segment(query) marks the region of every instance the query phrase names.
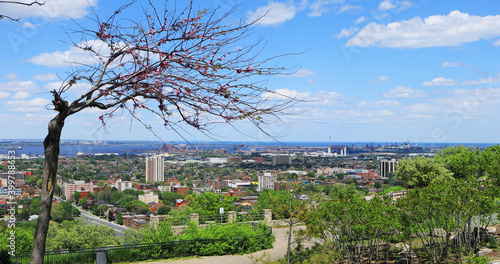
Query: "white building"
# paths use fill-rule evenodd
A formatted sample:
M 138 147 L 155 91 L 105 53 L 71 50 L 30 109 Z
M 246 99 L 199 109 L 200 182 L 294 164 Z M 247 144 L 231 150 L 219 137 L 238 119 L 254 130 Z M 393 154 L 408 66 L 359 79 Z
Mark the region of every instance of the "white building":
M 264 175 L 259 175 L 258 178 L 258 191 L 261 192 L 265 189 L 269 189 L 274 190 L 274 184 L 277 180 L 277 174 L 273 174 L 270 172 L 264 172 Z
M 167 185 L 163 186 L 158 186 L 158 190 L 161 192 L 171 192 L 172 190 L 172 186 L 170 185 Z
M 128 181 L 123 181 L 120 179 L 114 183 L 114 187 L 119 191 L 122 192 L 127 189 L 133 189 L 132 184 L 132 182 Z
M 151 157 L 147 157 L 146 160 L 146 181 L 151 182 L 164 182 L 164 160 L 163 156 L 155 156 Z
M 149 194 L 139 195 L 137 199 L 147 204 L 151 202 L 159 203 L 159 196 L 152 193 L 147 193 Z

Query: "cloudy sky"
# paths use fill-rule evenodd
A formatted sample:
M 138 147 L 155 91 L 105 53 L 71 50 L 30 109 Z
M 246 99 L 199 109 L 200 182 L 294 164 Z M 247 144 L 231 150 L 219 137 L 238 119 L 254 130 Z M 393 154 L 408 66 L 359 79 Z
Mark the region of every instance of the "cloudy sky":
M 266 85 L 269 89 L 307 100 L 291 109 L 297 114 L 283 117 L 283 121 L 267 127 L 267 131 L 282 141 L 327 141 L 330 135 L 333 141 L 379 141 L 499 143 L 500 119 L 500 13 L 496 1 L 466 1 L 328 0 L 272 1 L 200 0 L 194 2 L 201 8 L 218 8 L 221 13 L 236 6 L 236 10 L 228 20 L 242 19 L 248 21 L 266 14 L 254 31 L 254 35 L 263 37 L 265 44 L 264 56 L 288 53 L 300 54 L 281 58 L 279 63 L 295 69 L 292 75 L 270 77 Z M 21 19 L 17 22 L 6 19 L 0 20 L 0 116 L 1 138 L 21 139 L 30 138 L 42 139 L 46 133 L 47 122 L 56 114 L 50 108 L 50 91 L 58 87 L 71 69 L 68 61 L 88 62 L 89 57 L 71 46 L 67 33 L 79 26 L 96 27 L 92 18 L 109 16 L 111 11 L 116 9 L 117 1 L 103 0 L 47 0 L 43 7 L 24 7 L 1 4 L 0 9 L 3 15 Z M 106 140 L 156 140 L 155 136 L 127 116 L 120 116 L 105 129 L 101 129 L 98 111 L 87 111 L 68 118 L 62 135 L 64 139 Z M 217 126 L 212 132 L 219 141 L 268 141 L 272 140 L 245 122 L 234 124 L 244 135 L 229 126 Z M 166 130 L 146 113 L 142 117 L 164 141 L 181 139 L 174 131 Z M 192 130 L 179 131 L 185 138 L 193 140 L 208 140 L 206 136 Z M 79 94 L 76 90 L 68 92 L 68 99 Z

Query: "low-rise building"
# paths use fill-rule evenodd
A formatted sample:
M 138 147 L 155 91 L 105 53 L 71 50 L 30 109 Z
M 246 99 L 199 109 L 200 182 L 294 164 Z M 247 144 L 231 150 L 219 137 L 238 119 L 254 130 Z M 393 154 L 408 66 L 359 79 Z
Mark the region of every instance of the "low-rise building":
M 118 181 L 114 182 L 114 186 L 118 191 L 122 192 L 127 189 L 133 189 L 132 182 L 128 181 L 122 181 L 120 178 Z
M 139 228 L 146 227 L 148 223 L 146 220 L 147 219 L 146 215 L 135 215 L 131 216 L 122 216 L 123 222 L 123 224 L 125 227 L 138 229 Z
M 152 193 L 146 193 L 148 194 L 140 195 L 138 196 L 138 200 L 139 200 L 147 204 L 152 203 L 150 202 L 158 203 L 159 201 L 159 196 Z

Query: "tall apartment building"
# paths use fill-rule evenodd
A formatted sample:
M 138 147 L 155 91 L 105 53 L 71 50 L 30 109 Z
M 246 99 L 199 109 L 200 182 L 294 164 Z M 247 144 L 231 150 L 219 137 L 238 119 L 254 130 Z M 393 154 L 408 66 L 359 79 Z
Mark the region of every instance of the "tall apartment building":
M 277 178 L 278 176 L 269 172 L 264 172 L 264 175 L 259 175 L 258 178 L 258 191 L 261 192 L 265 189 L 269 189 L 274 190 L 274 184 L 277 180 Z
M 291 164 L 292 160 L 292 156 L 286 155 L 281 155 L 279 156 L 273 156 L 272 159 L 272 163 L 274 166 L 277 165 L 287 164 Z
M 163 182 L 164 180 L 164 160 L 163 156 L 154 156 L 152 157 L 147 157 L 146 160 L 146 181 L 153 182 Z
M 80 181 L 74 181 L 74 183 L 64 183 L 63 188 L 64 188 L 66 200 L 71 200 L 73 196 L 76 191 L 85 191 L 94 192 L 94 185 L 91 183 L 84 183 L 86 182 L 82 180 Z
M 393 160 L 381 160 L 380 163 L 380 177 L 387 178 L 390 172 L 394 172 L 395 170 L 396 163 L 397 163 L 395 159 L 391 159 Z

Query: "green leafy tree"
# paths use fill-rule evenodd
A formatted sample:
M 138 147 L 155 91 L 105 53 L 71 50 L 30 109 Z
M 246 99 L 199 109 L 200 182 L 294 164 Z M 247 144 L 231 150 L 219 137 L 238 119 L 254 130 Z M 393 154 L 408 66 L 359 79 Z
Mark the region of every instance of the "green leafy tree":
M 116 223 L 120 225 L 123 225 L 123 217 L 121 212 L 118 212 L 117 217 Z
M 74 195 L 73 194 L 75 204 L 78 204 L 81 197 L 81 193 L 79 192 L 75 192 Z
M 472 231 L 473 225 L 486 226 L 491 220 L 492 214 L 498 213 L 499 208 L 494 199 L 498 194 L 498 188 L 487 182 L 478 183 L 474 177 L 467 180 L 458 179 L 438 180 L 434 181 L 428 186 L 424 188 L 416 188 L 409 191 L 406 197 L 397 201 L 397 205 L 402 213 L 400 220 L 404 232 L 410 234 L 428 234 L 433 230 L 439 229 L 445 232 L 444 236 L 423 235 L 418 237 L 421 241 L 424 250 L 434 263 L 444 263 L 451 252 L 456 253 L 456 259 L 460 260 L 463 252 L 467 254 L 476 252 L 481 242 L 480 238 L 476 237 Z M 450 238 L 452 233 L 457 234 L 455 242 L 461 242 L 452 244 Z
M 337 184 L 329 188 L 328 194 L 331 199 L 336 200 L 344 200 L 353 198 L 355 196 L 359 196 L 362 194 L 357 189 L 355 184 Z
M 199 195 L 190 195 L 185 198 L 188 202 L 190 208 L 193 212 L 197 212 L 200 215 L 219 215 L 219 208 L 223 207 L 226 213 L 233 210 L 233 203 L 237 201 L 239 197 L 229 197 L 217 194 L 211 192 L 207 192 Z
M 396 179 L 402 182 L 406 186 L 411 188 L 414 187 L 424 187 L 428 185 L 432 182 L 436 180 L 449 179 L 453 174 L 441 163 L 431 158 L 426 158 L 419 156 L 412 158 L 406 158 L 399 161 L 396 167 L 395 175 Z
M 51 216 L 52 220 L 57 222 L 60 223 L 66 220 L 68 220 L 72 221 L 73 219 L 73 212 L 71 202 L 62 202 L 57 204 L 57 203 L 53 205 L 53 209 L 51 212 Z
M 28 208 L 28 211 L 30 215 L 37 215 L 39 211 L 40 203 L 40 198 L 41 197 L 37 196 L 32 199 Z
M 162 207 L 158 208 L 158 214 L 161 215 L 167 215 L 171 210 L 171 208 L 167 206 L 160 206 Z
M 494 146 L 490 146 L 482 150 L 480 154 L 479 161 L 480 165 L 484 170 L 484 175 L 491 179 L 497 186 L 500 186 L 500 145 L 496 145 Z
M 479 158 L 480 153 L 478 148 L 466 147 L 460 145 L 456 147 L 450 147 L 440 150 L 437 154 L 435 158 L 436 161 L 442 163 L 449 171 L 453 173 L 453 177 L 460 179 L 467 179 L 472 176 L 473 177 L 478 177 L 482 175 L 484 171 L 485 167 L 480 165 Z
M 28 211 L 26 210 L 22 210 L 17 214 L 16 219 L 19 221 L 25 221 L 29 219 L 30 215 Z
M 88 248 L 101 247 L 111 245 L 117 245 L 119 241 L 115 236 L 113 229 L 105 226 L 97 225 L 88 225 L 80 221 L 64 221 L 59 225 L 54 223 L 49 226 L 49 230 L 47 238 L 47 249 L 50 250 L 73 249 L 82 248 Z

